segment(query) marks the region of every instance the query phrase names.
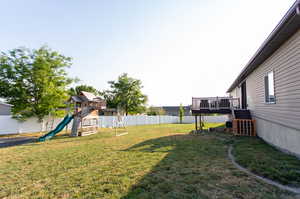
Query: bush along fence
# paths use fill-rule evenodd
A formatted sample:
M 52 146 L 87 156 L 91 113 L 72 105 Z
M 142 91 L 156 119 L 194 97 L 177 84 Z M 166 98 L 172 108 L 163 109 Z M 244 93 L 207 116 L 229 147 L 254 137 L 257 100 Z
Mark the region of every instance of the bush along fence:
M 53 120 L 46 120 L 40 124 L 36 118 L 31 118 L 24 122 L 20 122 L 14 119 L 9 116 L 0 116 L 0 135 L 11 134 L 16 134 L 37 132 L 44 131 L 49 131 L 56 127 L 57 124 L 63 119 L 57 118 Z M 151 116 L 139 115 L 137 116 L 124 116 L 124 125 L 127 126 L 147 125 L 162 124 L 172 124 L 179 123 L 179 116 Z M 115 121 L 117 120 L 117 116 L 99 116 L 99 127 L 109 128 L 114 126 Z M 204 116 L 204 122 L 213 123 L 224 123 L 229 118 L 226 116 Z M 187 124 L 194 123 L 194 116 L 184 116 L 182 123 Z M 71 129 L 72 122 L 68 125 L 68 129 Z

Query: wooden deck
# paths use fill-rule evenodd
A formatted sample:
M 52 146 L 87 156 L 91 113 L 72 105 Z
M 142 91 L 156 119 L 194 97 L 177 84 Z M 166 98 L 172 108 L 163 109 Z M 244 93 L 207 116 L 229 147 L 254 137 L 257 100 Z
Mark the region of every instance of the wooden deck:
M 207 114 L 231 114 L 233 109 L 239 109 L 240 107 L 240 103 L 239 98 L 225 97 L 213 97 L 197 98 L 193 97 L 192 100 L 192 114 L 196 116 L 196 115 Z
M 232 115 L 231 119 L 233 124 L 232 129 L 231 129 L 234 135 L 245 136 L 256 136 L 256 125 L 255 120 L 252 120 L 249 110 L 240 109 L 240 98 L 224 97 L 207 97 L 205 98 L 192 98 L 192 113 L 195 117 L 195 128 L 196 132 L 203 132 L 203 115 L 214 114 L 230 114 Z
M 203 131 L 203 121 L 202 117 L 203 115 L 214 114 L 234 114 L 234 110 L 240 108 L 240 102 L 239 98 L 225 97 L 213 97 L 197 98 L 193 97 L 192 100 L 192 113 L 195 117 L 195 125 L 196 133 L 199 129 L 201 133 L 202 129 Z
M 202 114 L 200 115 L 211 114 L 231 114 L 232 112 L 232 110 L 230 109 L 216 109 L 212 110 L 208 109 L 201 109 L 197 110 L 192 110 L 192 115 L 198 115 Z

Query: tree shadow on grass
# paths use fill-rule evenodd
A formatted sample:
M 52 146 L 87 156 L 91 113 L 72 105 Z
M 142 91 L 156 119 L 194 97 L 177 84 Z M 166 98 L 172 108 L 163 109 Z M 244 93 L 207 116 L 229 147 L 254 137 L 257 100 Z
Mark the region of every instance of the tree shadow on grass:
M 20 137 L 16 138 L 9 138 L 5 140 L 3 138 L 1 143 L 0 141 L 0 148 L 4 148 L 16 146 L 23 145 L 31 145 L 35 142 L 37 138 L 33 137 Z
M 161 161 L 151 169 L 152 170 L 140 179 L 138 183 L 132 186 L 129 191 L 122 199 L 133 199 L 141 198 L 145 199 L 152 198 L 173 198 L 191 198 L 195 199 L 216 198 L 280 198 L 281 192 L 273 187 L 262 184 L 235 169 L 227 158 L 227 146 L 225 142 L 210 134 L 196 136 L 183 134 L 152 139 L 135 145 L 124 151 L 136 151 L 146 153 L 150 153 L 154 156 L 158 153 L 167 153 Z

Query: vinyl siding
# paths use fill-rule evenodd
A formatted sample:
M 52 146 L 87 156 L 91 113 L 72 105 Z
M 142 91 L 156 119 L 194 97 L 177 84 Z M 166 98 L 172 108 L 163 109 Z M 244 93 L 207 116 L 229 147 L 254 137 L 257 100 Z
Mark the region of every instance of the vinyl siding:
M 241 93 L 240 88 L 237 87 L 230 92 L 230 96 L 234 98 L 240 98 L 240 91 Z
M 250 109 L 253 116 L 283 125 L 289 127 L 300 130 L 300 58 L 300 29 L 270 57 L 261 65 L 247 77 L 246 81 L 247 85 L 247 97 L 248 109 Z M 265 98 L 264 77 L 270 71 L 274 71 L 274 80 L 276 103 L 274 104 L 269 104 L 265 103 Z

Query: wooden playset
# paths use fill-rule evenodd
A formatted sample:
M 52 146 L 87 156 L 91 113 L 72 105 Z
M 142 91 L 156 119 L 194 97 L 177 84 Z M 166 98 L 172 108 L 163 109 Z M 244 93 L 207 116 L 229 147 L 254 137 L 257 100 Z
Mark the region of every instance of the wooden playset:
M 73 96 L 70 99 L 68 103 L 73 104 L 74 110 L 74 118 L 72 127 L 71 136 L 84 136 L 92 134 L 97 133 L 99 125 L 99 111 L 101 110 L 105 110 L 106 108 L 106 102 L 99 97 L 96 96 L 92 93 L 81 91 L 79 95 Z

